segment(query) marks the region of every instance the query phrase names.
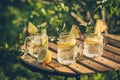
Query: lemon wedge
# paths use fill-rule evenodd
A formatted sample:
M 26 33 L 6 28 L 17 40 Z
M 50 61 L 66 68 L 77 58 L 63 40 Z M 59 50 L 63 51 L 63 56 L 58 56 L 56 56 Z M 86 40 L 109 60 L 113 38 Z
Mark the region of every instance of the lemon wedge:
M 98 19 L 95 26 L 95 32 L 93 33 L 98 34 L 104 32 L 108 30 L 108 26 L 106 25 L 105 21 Z
M 73 35 L 74 33 L 75 37 L 76 38 L 80 38 L 81 36 L 81 31 L 80 31 L 78 26 L 74 24 L 73 24 L 71 29 L 69 33 L 69 35 Z
M 28 28 L 28 33 L 31 34 L 29 35 L 34 34 L 38 32 L 38 29 L 30 22 L 29 21 Z
M 100 43 L 98 41 L 90 40 L 91 39 L 87 39 L 84 41 L 88 44 L 92 44 L 96 45 Z
M 51 54 L 49 50 L 43 49 L 38 53 L 38 62 L 43 63 L 47 63 L 51 61 Z
M 75 42 L 72 42 L 70 43 L 58 44 L 58 47 L 61 48 L 71 47 L 75 46 Z
M 47 43 L 47 39 L 43 39 L 45 40 L 42 40 L 42 45 L 45 45 Z
M 47 63 L 51 61 L 51 54 L 49 50 L 48 49 L 46 58 L 44 62 L 45 63 Z

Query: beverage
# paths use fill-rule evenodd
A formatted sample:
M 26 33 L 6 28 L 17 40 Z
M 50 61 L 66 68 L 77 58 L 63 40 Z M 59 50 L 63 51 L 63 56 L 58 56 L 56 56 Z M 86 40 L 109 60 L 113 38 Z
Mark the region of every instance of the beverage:
M 48 42 L 47 37 L 41 36 L 34 36 L 33 40 L 32 38 L 31 48 L 29 53 L 35 57 L 37 57 L 39 51 L 40 52 L 43 48 L 47 50 L 48 44 Z
M 85 39 L 84 44 L 84 55 L 88 57 L 92 57 L 90 58 L 94 57 L 98 57 L 102 55 L 103 53 L 103 36 L 102 35 L 92 34 L 88 34 Z
M 75 50 L 76 41 L 74 37 L 74 35 L 69 35 L 69 38 L 68 35 L 64 34 L 63 33 L 60 37 L 60 39 L 58 43 L 58 62 L 60 62 L 62 64 L 67 65 L 75 62 L 77 60 L 75 60 L 77 53 L 76 48 Z
M 42 49 L 46 49 L 44 50 L 48 51 L 48 36 L 46 35 L 46 31 L 41 32 L 43 33 L 37 33 L 31 36 L 29 36 L 27 37 L 25 43 L 26 41 L 26 47 L 27 53 L 36 58 L 37 58 L 39 53 Z

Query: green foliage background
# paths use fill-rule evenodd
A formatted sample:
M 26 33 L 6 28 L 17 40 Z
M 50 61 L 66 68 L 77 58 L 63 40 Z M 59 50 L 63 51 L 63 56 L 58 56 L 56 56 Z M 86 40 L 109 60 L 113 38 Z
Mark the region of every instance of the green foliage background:
M 47 34 L 50 36 L 58 36 L 58 35 L 62 30 L 63 28 L 65 31 L 69 31 L 71 28 L 72 24 L 74 24 L 78 25 L 82 32 L 83 34 L 85 31 L 85 27 L 82 26 L 71 14 L 71 12 L 74 12 L 77 16 L 83 20 L 88 23 L 89 22 L 92 20 L 93 27 L 97 19 L 101 19 L 102 17 L 101 13 L 101 9 L 103 9 L 106 11 L 105 20 L 109 28 L 109 31 L 107 32 L 118 35 L 120 34 L 120 7 L 119 9 L 120 4 L 120 0 L 0 0 L 0 60 L 0 80 L 31 80 L 44 79 L 44 75 L 43 77 L 42 74 L 32 72 L 27 69 L 20 64 L 19 63 L 18 55 L 19 55 L 17 50 L 19 47 L 19 45 L 23 43 L 24 39 L 27 35 L 24 30 L 28 24 L 29 20 L 30 21 L 36 26 L 38 26 L 45 22 L 47 23 Z M 101 74 L 96 74 L 90 79 L 89 80 L 99 80 L 105 80 L 110 78 L 105 76 Z M 114 78 L 114 80 L 117 80 L 116 75 L 114 72 L 108 74 L 113 74 L 115 75 L 111 78 Z M 88 80 L 88 76 L 84 76 L 83 75 L 82 80 Z M 91 16 L 91 20 L 89 17 L 87 13 L 88 12 L 89 12 Z M 63 23 L 65 24 L 65 28 L 64 29 L 62 25 Z M 53 80 L 55 80 L 57 78 L 55 77 L 53 77 Z M 59 77 L 57 77 L 58 78 L 59 80 Z M 61 76 L 60 79 L 60 80 L 61 80 Z

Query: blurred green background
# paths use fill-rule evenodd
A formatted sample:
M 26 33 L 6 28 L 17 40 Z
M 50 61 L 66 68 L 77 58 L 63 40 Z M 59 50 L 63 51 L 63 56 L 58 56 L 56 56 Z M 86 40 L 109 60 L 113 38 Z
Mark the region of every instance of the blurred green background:
M 19 53 L 18 51 L 19 45 L 23 44 L 24 39 L 27 35 L 24 29 L 27 27 L 29 21 L 31 21 L 35 26 L 39 26 L 45 22 L 47 23 L 47 34 L 50 36 L 58 36 L 59 33 L 64 30 L 68 32 L 71 28 L 72 24 L 76 24 L 79 27 L 83 34 L 84 34 L 85 30 L 85 28 L 83 25 L 78 19 L 85 21 L 87 23 L 92 22 L 93 27 L 97 19 L 104 19 L 109 28 L 108 32 L 112 34 L 119 35 L 120 35 L 120 7 L 119 9 L 120 4 L 120 0 L 0 0 L 0 80 L 44 80 L 45 76 L 41 73 L 36 73 L 32 72 L 21 64 L 18 57 Z M 81 78 L 81 80 L 109 80 L 112 78 L 114 80 L 118 80 L 117 75 L 114 71 L 106 74 L 101 74 L 101 73 L 90 75 L 93 76 L 88 79 L 89 75 L 83 76 Z M 52 80 L 62 80 L 63 78 L 64 77 L 54 76 L 53 75 Z M 75 80 L 75 78 L 69 78 L 69 80 Z M 112 75 L 110 79 L 109 75 Z M 75 16 L 72 15 L 73 12 Z M 76 16 L 78 17 L 76 19 L 75 15 Z

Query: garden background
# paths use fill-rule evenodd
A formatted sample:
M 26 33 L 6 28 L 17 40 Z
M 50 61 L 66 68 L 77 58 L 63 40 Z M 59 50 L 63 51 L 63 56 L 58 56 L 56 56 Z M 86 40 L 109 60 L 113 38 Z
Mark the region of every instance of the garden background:
M 47 33 L 49 36 L 53 36 L 57 37 L 61 31 L 69 31 L 71 28 L 72 24 L 76 24 L 84 35 L 86 27 L 90 23 L 94 26 L 96 22 L 97 19 L 103 19 L 106 23 L 108 26 L 108 32 L 112 34 L 119 35 L 120 35 L 120 0 L 0 0 L 0 80 L 44 80 L 45 76 L 41 73 L 36 73 L 31 71 L 25 67 L 20 63 L 19 57 L 19 53 L 21 53 L 17 50 L 19 49 L 19 45 L 23 44 L 24 40 L 27 35 L 25 31 L 26 26 L 27 28 L 28 22 L 31 22 L 37 27 L 46 23 Z M 112 80 L 118 80 L 117 75 L 114 71 L 110 71 L 112 72 L 101 74 L 101 73 L 89 75 L 91 76 L 90 78 L 88 74 L 81 77 L 81 80 Z M 53 75 L 52 80 L 61 80 L 64 78 L 61 76 L 54 76 Z M 75 78 L 69 78 L 69 80 L 75 80 Z

